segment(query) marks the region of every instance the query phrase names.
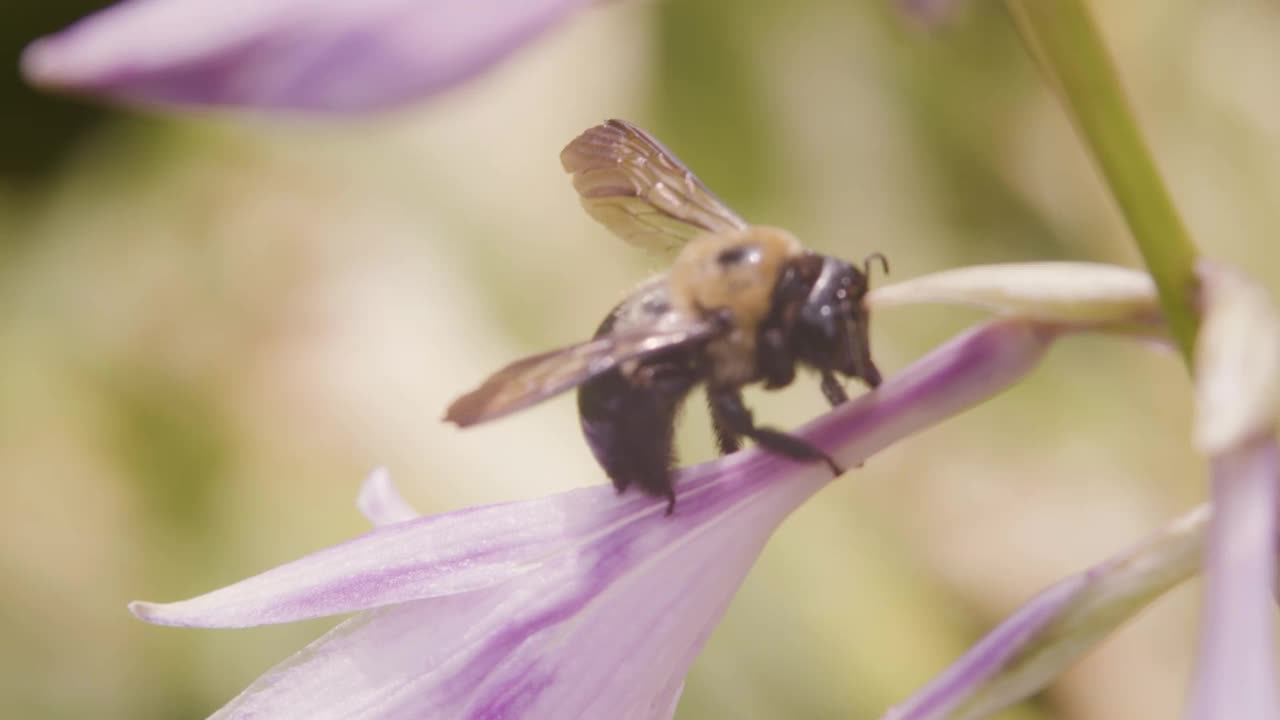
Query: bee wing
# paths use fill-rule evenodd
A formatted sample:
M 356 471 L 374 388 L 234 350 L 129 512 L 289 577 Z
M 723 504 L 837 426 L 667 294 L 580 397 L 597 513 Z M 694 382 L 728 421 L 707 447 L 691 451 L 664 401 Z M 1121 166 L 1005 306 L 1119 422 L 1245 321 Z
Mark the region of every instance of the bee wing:
M 589 129 L 569 143 L 561 153 L 562 166 L 571 174 L 583 206 L 589 214 L 627 242 L 651 249 L 673 249 L 705 231 L 719 232 L 744 229 L 749 225 L 709 190 L 680 160 L 647 132 L 625 121 L 614 119 Z
M 608 335 L 586 342 L 562 348 L 519 360 L 496 372 L 479 387 L 455 400 L 446 411 L 445 420 L 465 427 L 507 415 L 577 386 L 628 361 L 710 337 L 718 332 L 718 327 L 710 322 L 697 321 L 655 331 Z

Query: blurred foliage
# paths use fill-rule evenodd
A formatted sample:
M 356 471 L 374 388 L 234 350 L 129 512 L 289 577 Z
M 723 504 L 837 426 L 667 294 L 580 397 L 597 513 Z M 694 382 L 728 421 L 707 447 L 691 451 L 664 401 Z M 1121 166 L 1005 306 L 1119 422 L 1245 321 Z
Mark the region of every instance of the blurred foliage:
M 772 117 L 768 101 L 756 75 L 749 71 L 762 43 L 768 42 L 767 20 L 778 13 L 777 4 L 761 0 L 747 0 L 737 12 L 725 13 L 724 5 L 714 0 L 692 0 L 688 2 L 666 2 L 657 7 L 655 74 L 654 110 L 656 118 L 652 132 L 689 150 L 681 158 L 697 170 L 700 177 L 734 206 L 754 209 L 769 201 L 778 169 L 777 147 L 770 142 Z
M 662 262 L 613 241 L 581 213 L 555 159 L 565 140 L 606 116 L 644 123 L 747 218 L 791 227 L 816 248 L 854 258 L 882 249 L 899 278 L 966 263 L 1058 258 L 1137 262 L 1122 223 L 1080 145 L 995 4 L 969 2 L 950 25 L 925 32 L 882 3 L 745 1 L 732 12 L 709 0 L 606 3 L 483 80 L 407 114 L 327 123 L 223 116 L 141 117 L 33 93 L 11 74 L 0 87 L 0 466 L 9 494 L 1 511 L 0 698 L 17 718 L 199 718 L 332 623 L 244 631 L 181 631 L 142 625 L 124 611 L 129 599 L 172 600 L 211 589 L 363 531 L 351 500 L 362 472 L 385 463 L 425 511 L 535 495 L 603 481 L 580 440 L 571 401 L 554 401 L 495 425 L 460 434 L 436 421 L 453 395 L 514 357 L 587 335 L 619 295 Z M 773 539 L 689 678 L 679 718 L 869 718 L 919 686 L 1033 591 L 1135 540 L 1202 495 L 1200 462 L 1185 444 L 1189 397 L 1177 359 L 1109 339 L 1067 341 L 1024 386 L 873 460 L 800 510 Z M 1265 3 L 1181 3 L 1094 4 L 1177 202 L 1208 254 L 1248 267 L 1274 288 L 1280 285 L 1271 197 L 1280 185 L 1280 127 L 1269 68 L 1280 62 L 1280 11 Z M 1177 713 L 1194 643 L 1194 596 L 1188 588 L 1159 605 L 1011 718 L 1167 718 Z M 888 311 L 873 324 L 878 364 L 891 372 L 978 316 L 970 311 Z M 6 56 L 96 4 L 63 2 L 14 6 L 0 25 Z M 789 427 L 822 410 L 817 391 L 751 394 L 758 416 Z M 680 431 L 687 458 L 710 455 L 710 437 L 696 401 Z

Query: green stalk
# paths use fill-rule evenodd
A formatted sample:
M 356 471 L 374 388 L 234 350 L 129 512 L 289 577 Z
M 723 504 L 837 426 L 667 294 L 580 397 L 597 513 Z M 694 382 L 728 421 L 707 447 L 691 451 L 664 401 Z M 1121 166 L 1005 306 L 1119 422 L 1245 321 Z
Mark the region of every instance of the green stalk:
M 1077 129 L 1084 140 L 1117 201 L 1157 287 L 1171 334 L 1190 366 L 1198 325 L 1194 301 L 1196 286 L 1194 270 L 1197 252 L 1175 209 L 1130 110 L 1113 65 L 1084 0 L 1007 0 L 1007 5 L 1029 49 L 1060 96 Z

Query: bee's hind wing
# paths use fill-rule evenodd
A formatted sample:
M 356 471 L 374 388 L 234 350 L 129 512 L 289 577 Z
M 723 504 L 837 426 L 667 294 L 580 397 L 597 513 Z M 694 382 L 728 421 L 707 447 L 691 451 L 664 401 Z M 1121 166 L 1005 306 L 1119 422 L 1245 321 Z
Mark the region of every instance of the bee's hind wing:
M 656 331 L 607 335 L 589 341 L 518 360 L 493 374 L 478 388 L 458 398 L 449 406 L 444 419 L 464 427 L 495 419 L 528 407 L 550 397 L 573 388 L 623 363 L 712 337 L 719 331 L 719 326 L 710 321 L 697 321 Z
M 562 165 L 572 176 L 583 206 L 590 215 L 626 241 L 650 249 L 670 250 L 705 232 L 721 232 L 745 229 L 749 225 L 708 189 L 681 161 L 650 134 L 626 121 L 615 119 L 589 129 L 569 143 L 561 153 Z

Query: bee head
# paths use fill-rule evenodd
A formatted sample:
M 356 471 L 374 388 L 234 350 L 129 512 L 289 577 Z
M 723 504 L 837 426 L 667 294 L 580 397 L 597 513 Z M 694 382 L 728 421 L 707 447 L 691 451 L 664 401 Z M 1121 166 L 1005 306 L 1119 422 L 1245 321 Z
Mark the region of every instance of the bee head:
M 869 319 L 863 300 L 868 288 L 869 260 L 862 270 L 835 258 L 823 257 L 820 271 L 801 308 L 794 329 L 797 356 L 807 364 L 821 370 L 831 370 L 850 377 L 860 378 L 873 388 L 880 384 L 881 377 L 871 358 L 868 335 Z

